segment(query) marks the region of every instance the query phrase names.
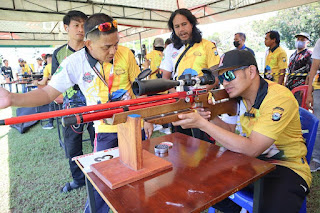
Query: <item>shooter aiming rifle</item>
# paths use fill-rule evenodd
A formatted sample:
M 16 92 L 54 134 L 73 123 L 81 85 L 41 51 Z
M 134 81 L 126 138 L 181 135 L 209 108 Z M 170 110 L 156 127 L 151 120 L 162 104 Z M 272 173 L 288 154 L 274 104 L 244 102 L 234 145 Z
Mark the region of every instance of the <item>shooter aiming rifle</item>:
M 134 94 L 138 96 L 155 94 L 176 87 L 177 92 L 170 94 L 156 95 L 148 97 L 141 97 L 136 99 L 113 102 L 102 104 L 81 107 L 63 110 L 59 110 L 51 112 L 39 113 L 36 115 L 30 115 L 22 116 L 0 120 L 0 125 L 9 125 L 19 123 L 56 117 L 67 116 L 62 118 L 62 122 L 64 126 L 73 125 L 103 119 L 106 123 L 114 125 L 126 122 L 128 114 L 139 114 L 145 121 L 156 124 L 164 124 L 179 120 L 178 114 L 193 112 L 195 108 L 206 108 L 211 111 L 211 119 L 218 115 L 226 113 L 232 115 L 236 115 L 237 106 L 235 98 L 231 100 L 224 89 L 207 91 L 202 85 L 214 84 L 215 79 L 210 70 L 203 69 L 204 76 L 198 77 L 191 77 L 191 75 L 187 75 L 180 80 L 155 79 L 153 80 L 143 80 L 146 76 L 150 74 L 150 70 L 142 72 L 134 82 L 132 86 Z M 186 86 L 192 86 L 193 89 L 186 91 L 182 90 Z M 214 105 L 208 103 L 208 99 L 213 99 Z

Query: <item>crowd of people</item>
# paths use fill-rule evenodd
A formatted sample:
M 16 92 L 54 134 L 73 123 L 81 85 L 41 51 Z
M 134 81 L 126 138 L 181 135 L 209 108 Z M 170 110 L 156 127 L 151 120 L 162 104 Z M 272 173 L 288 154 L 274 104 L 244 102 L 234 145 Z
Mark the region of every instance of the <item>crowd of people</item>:
M 206 85 L 207 89 L 223 87 L 231 98 L 238 98 L 237 116 L 222 115 L 209 121 L 210 111 L 199 109 L 193 113 L 179 115 L 180 120 L 172 123 L 172 131 L 177 131 L 209 142 L 216 141 L 229 150 L 262 159 L 276 165 L 276 169 L 263 177 L 263 191 L 264 201 L 262 205 L 263 212 L 298 212 L 311 186 L 311 173 L 320 170 L 320 133 L 317 138 L 312 161 L 309 167 L 306 159 L 307 149 L 303 140 L 299 115 L 299 105 L 303 101 L 300 93 L 293 95 L 290 90 L 302 85 L 309 85 L 307 104 L 320 119 L 320 83 L 317 71 L 320 65 L 320 41 L 319 39 L 312 53 L 307 47 L 310 41 L 310 34 L 303 32 L 295 35 L 296 50 L 288 59 L 285 51 L 280 45 L 280 34 L 276 31 L 270 31 L 265 33 L 265 44 L 268 49 L 263 73 L 259 73 L 254 51 L 245 45 L 246 33 L 240 32 L 234 34 L 234 49 L 219 56 L 215 43 L 202 38 L 196 17 L 187 9 L 178 9 L 172 13 L 167 25 L 172 33 L 169 39 L 165 41 L 161 38 L 156 38 L 153 43 L 153 50 L 145 55 L 143 69 L 152 69 L 148 79 L 183 79 L 187 73 L 193 76 L 203 76 L 202 69 L 209 68 L 216 77 L 215 85 Z M 43 79 L 35 83 L 39 85 L 48 85 L 44 88 L 21 94 L 11 92 L 0 88 L 0 109 L 12 106 L 27 107 L 38 106 L 51 103 L 58 95 L 63 94 L 63 109 L 137 98 L 132 91 L 131 85 L 141 71 L 131 50 L 119 44 L 118 22 L 107 14 L 99 13 L 88 16 L 79 11 L 69 11 L 63 18 L 64 27 L 68 34 L 68 42 L 55 50 L 52 55 L 47 54 L 37 59 L 38 63 L 37 72 L 43 72 Z M 67 127 L 63 129 L 66 151 L 73 180 L 63 185 L 60 191 L 66 193 L 85 185 L 84 175 L 71 158 L 82 154 L 82 131 L 87 128 L 95 151 L 104 150 L 118 146 L 117 127 L 101 121 L 95 121 L 90 123 Z M 242 208 L 227 198 L 213 207 L 226 212 L 239 212 Z M 97 212 L 108 212 L 109 208 L 99 194 L 94 191 Z M 147 122 L 143 122 L 142 138 L 150 138 L 155 127 Z M 5 79 L 12 81 L 12 70 L 8 64 L 8 60 L 5 60 L 1 72 Z M 33 72 L 23 59 L 19 59 L 22 74 Z M 44 127 L 48 129 L 53 128 L 52 120 Z M 87 202 L 84 212 L 91 212 Z M 185 90 L 192 89 L 185 86 Z M 171 89 L 171 93 L 176 91 Z

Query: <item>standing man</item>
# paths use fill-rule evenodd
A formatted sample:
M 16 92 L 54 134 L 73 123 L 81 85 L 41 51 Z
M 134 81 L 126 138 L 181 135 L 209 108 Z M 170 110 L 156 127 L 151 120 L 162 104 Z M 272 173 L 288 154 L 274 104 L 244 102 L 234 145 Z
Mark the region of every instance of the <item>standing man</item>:
M 165 44 L 164 45 L 164 40 L 161 38 L 155 38 L 154 42 L 153 43 L 153 50 L 145 56 L 145 61 L 143 65 L 143 69 L 151 68 L 151 74 L 147 77 L 150 79 L 155 79 L 160 78 L 162 77 L 162 73 L 160 71 L 159 67 L 163 57 L 163 52 Z
M 241 50 L 245 50 L 250 52 L 254 55 L 255 55 L 253 50 L 247 47 L 246 47 L 245 43 L 246 39 L 246 37 L 245 33 L 239 32 L 234 35 L 234 41 L 233 43 L 236 48 L 236 49 Z
M 318 39 L 312 53 L 312 63 L 310 71 L 309 79 L 308 84 L 309 85 L 308 90 L 308 94 L 306 102 L 307 106 L 314 110 L 313 111 L 313 112 L 315 116 L 319 119 L 320 119 L 320 81 L 319 74 L 317 74 L 318 69 L 319 71 L 320 65 L 320 39 Z M 311 172 L 315 172 L 319 170 L 320 170 L 320 127 L 318 127 L 316 140 L 315 143 L 312 156 L 312 161 L 310 162 L 310 166 Z
M 43 76 L 42 80 L 37 82 L 38 85 L 47 85 L 48 82 L 51 77 L 52 73 L 51 71 L 52 67 L 52 54 L 46 54 L 46 55 L 45 59 L 46 57 L 47 65 L 49 65 L 45 67 L 43 71 Z
M 308 75 L 311 67 L 312 59 L 311 60 L 312 51 L 308 50 L 307 47 L 310 41 L 310 35 L 304 32 L 302 32 L 296 35 L 295 34 L 296 39 L 295 46 L 296 47 L 296 51 L 290 56 L 289 61 L 288 71 L 288 75 L 286 83 L 286 87 L 287 87 L 291 90 L 297 87 L 305 84 Z M 302 99 L 300 92 L 298 92 L 294 94 L 294 95 L 300 105 L 301 105 Z M 303 74 L 304 74 L 304 76 L 296 76 Z
M 4 89 L 0 87 L 0 108 L 5 108 L 9 106 L 38 106 L 48 104 L 61 94 L 71 87 L 77 84 L 85 96 L 87 101 L 87 105 L 94 105 L 107 102 L 121 100 L 127 100 L 135 97 L 131 87 L 132 84 L 140 72 L 139 68 L 130 49 L 119 45 L 119 37 L 117 27 L 117 21 L 105 14 L 99 13 L 91 16 L 86 22 L 84 27 L 87 39 L 85 43 L 85 47 L 63 60 L 55 74 L 53 75 L 49 85 L 41 89 L 34 90 L 25 94 L 10 93 Z M 103 120 L 95 121 L 96 142 L 94 147 L 99 151 L 118 146 L 117 129 L 117 125 L 108 125 Z M 108 212 L 109 208 L 96 191 L 95 193 L 96 207 L 97 211 Z M 144 121 L 144 131 L 147 137 L 150 138 L 153 130 L 153 125 Z M 85 210 L 89 211 L 88 206 Z
M 13 76 L 12 69 L 8 64 L 8 60 L 6 58 L 4 61 L 3 59 L 4 66 L 1 67 L 1 74 L 4 78 L 6 83 L 8 83 L 9 87 L 9 91 L 11 92 L 12 90 L 12 86 L 11 81 L 13 80 Z
M 287 55 L 285 51 L 282 47 L 278 46 L 280 45 L 280 34 L 276 31 L 270 31 L 266 33 L 265 40 L 265 46 L 270 48 L 266 51 L 265 70 L 265 78 L 280 84 L 282 86 L 284 82 L 284 78 L 287 66 Z
M 67 183 L 61 188 L 61 192 L 68 192 L 74 189 L 76 189 L 85 185 L 85 179 L 84 175 L 81 170 L 73 160 L 72 162 L 72 158 L 83 154 L 82 149 L 82 138 L 83 132 L 86 128 L 88 130 L 92 146 L 95 136 L 94 129 L 92 121 L 89 123 L 72 126 L 62 127 L 65 147 L 65 150 L 69 161 L 69 165 L 73 180 L 73 181 Z M 84 29 L 84 23 L 87 18 L 85 14 L 80 11 L 69 11 L 63 18 L 64 27 L 68 34 L 69 39 L 67 43 L 56 49 L 53 54 L 52 61 L 52 75 L 56 72 L 59 66 L 65 58 L 78 51 L 84 48 L 84 38 L 85 34 Z M 69 88 L 66 92 L 63 93 L 63 109 L 76 108 L 74 107 L 86 106 L 86 99 L 77 84 L 73 85 L 75 86 Z M 53 128 L 53 119 L 49 119 L 49 123 L 42 128 Z M 48 60 L 46 68 L 50 65 Z
M 276 169 L 263 177 L 262 185 L 263 199 L 261 206 L 262 212 L 282 213 L 285 212 L 299 212 L 302 204 L 306 196 L 309 192 L 312 177 L 309 166 L 306 159 L 307 149 L 302 134 L 299 111 L 299 107 L 292 93 L 287 88 L 270 81 L 262 79 L 259 75 L 256 61 L 253 55 L 247 51 L 241 50 L 233 50 L 226 53 L 221 58 L 219 67 L 216 71 L 219 75 L 220 82 L 224 87 L 230 98 L 239 98 L 237 116 L 229 116 L 224 114 L 221 119 L 217 116 L 211 122 L 206 119 L 210 117 L 210 112 L 198 111 L 205 117 L 201 117 L 199 113 L 179 114 L 181 120 L 173 123 L 175 125 L 180 125 L 184 128 L 199 128 L 209 134 L 223 146 L 231 151 L 244 154 L 252 157 L 256 157 L 276 165 Z M 241 207 L 231 201 L 228 198 L 213 206 L 224 212 L 240 212 Z
M 37 63 L 37 67 L 35 68 L 35 72 L 38 73 L 43 73 L 44 68 L 43 65 L 43 59 L 40 57 L 39 57 L 36 59 Z
M 202 69 L 204 68 L 208 68 L 212 69 L 218 65 L 220 57 L 219 56 L 215 44 L 205 39 L 203 39 L 200 31 L 196 26 L 198 23 L 196 17 L 187 9 L 179 9 L 172 13 L 168 23 L 168 27 L 172 32 L 171 37 L 172 43 L 168 45 L 164 52 L 164 58 L 160 66 L 163 73 L 163 78 L 168 79 L 172 78 L 175 79 L 179 79 L 183 78 L 185 74 L 191 74 L 191 76 L 203 76 Z M 179 127 L 175 127 L 175 131 L 177 131 L 203 140 L 210 141 L 206 134 L 197 130 L 184 130 Z M 210 89 L 219 84 L 217 80 L 215 85 L 206 86 Z M 170 92 L 174 92 L 176 90 L 171 88 Z
M 193 76 L 202 76 L 203 74 L 201 70 L 204 68 L 211 68 L 217 66 L 220 58 L 215 45 L 211 42 L 205 39 L 203 39 L 200 30 L 196 26 L 198 23 L 196 17 L 187 9 L 179 9 L 172 13 L 170 18 L 168 22 L 168 28 L 172 31 L 171 38 L 173 43 L 169 44 L 164 52 L 164 58 L 162 63 L 160 67 L 163 71 L 163 78 L 168 79 L 172 76 L 175 78 L 179 78 L 181 75 L 190 74 Z

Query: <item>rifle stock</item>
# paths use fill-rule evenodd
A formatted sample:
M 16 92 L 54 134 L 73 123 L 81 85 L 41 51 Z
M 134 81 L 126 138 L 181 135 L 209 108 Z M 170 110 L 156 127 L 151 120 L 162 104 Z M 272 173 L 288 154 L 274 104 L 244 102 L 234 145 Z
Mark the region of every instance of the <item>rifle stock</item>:
M 236 99 L 229 99 L 228 95 L 224 89 L 217 90 L 213 90 L 208 92 L 204 89 L 202 90 L 196 90 L 195 94 L 187 95 L 183 98 L 180 98 L 177 102 L 144 108 L 136 110 L 118 113 L 113 115 L 113 117 L 107 120 L 107 123 L 115 125 L 121 123 L 126 122 L 127 116 L 131 114 L 139 114 L 145 121 L 156 124 L 164 124 L 173 122 L 179 120 L 178 115 L 193 112 L 197 107 L 205 108 L 211 111 L 211 120 L 218 115 L 226 113 L 230 115 L 236 115 L 237 109 L 237 103 Z M 215 99 L 216 103 L 215 105 L 209 104 L 208 100 L 211 96 Z
M 157 124 L 164 124 L 179 120 L 178 119 L 178 115 L 182 113 L 188 113 L 193 111 L 198 107 L 210 109 L 211 113 L 211 119 L 218 115 L 226 113 L 232 115 L 236 115 L 237 107 L 237 102 L 233 99 L 229 99 L 229 97 L 225 90 L 212 90 L 208 92 L 206 89 L 194 89 L 194 90 L 186 92 L 185 91 L 168 94 L 139 98 L 135 99 L 108 103 L 69 109 L 36 114 L 38 116 L 30 115 L 9 118 L 4 120 L 0 120 L 0 125 L 7 125 L 37 120 L 63 116 L 62 123 L 65 126 L 89 122 L 103 119 L 106 123 L 115 125 L 126 122 L 128 114 L 139 114 L 145 121 Z M 143 94 L 143 91 L 147 93 L 158 91 L 158 88 L 171 88 L 177 85 L 178 81 L 162 80 L 156 80 L 158 81 L 150 80 L 138 83 L 135 85 L 134 90 L 137 94 Z M 212 105 L 208 103 L 208 99 L 213 97 L 216 104 Z M 162 84 L 167 84 L 170 83 L 170 86 L 165 86 Z M 152 82 L 156 82 L 158 84 L 152 84 Z M 181 86 L 181 81 L 179 83 Z

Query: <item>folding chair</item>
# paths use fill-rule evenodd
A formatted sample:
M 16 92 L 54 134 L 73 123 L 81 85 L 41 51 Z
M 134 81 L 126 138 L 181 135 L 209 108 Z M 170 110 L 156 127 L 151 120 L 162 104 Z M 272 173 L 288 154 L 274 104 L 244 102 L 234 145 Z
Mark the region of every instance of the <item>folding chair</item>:
M 301 107 L 307 110 L 308 110 L 307 106 L 306 105 L 306 101 L 308 89 L 308 85 L 301 85 L 303 86 L 294 87 L 296 88 L 292 89 L 292 93 L 295 94 L 297 92 L 302 91 L 303 93 Z

